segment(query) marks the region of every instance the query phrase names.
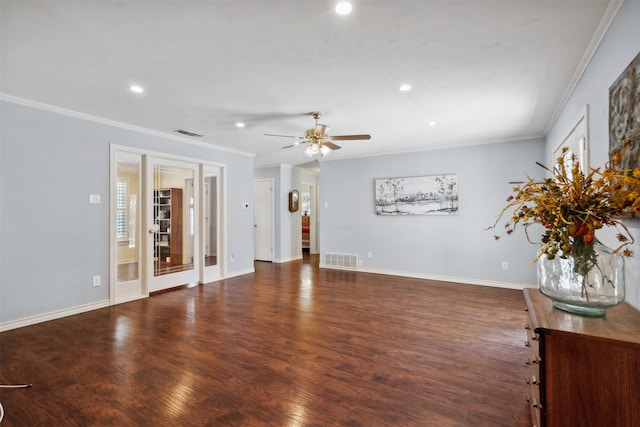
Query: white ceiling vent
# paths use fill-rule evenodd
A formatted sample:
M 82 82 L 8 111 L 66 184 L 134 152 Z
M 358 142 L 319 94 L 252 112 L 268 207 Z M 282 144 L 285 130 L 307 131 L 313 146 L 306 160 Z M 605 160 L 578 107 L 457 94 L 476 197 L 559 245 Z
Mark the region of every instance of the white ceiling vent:
M 357 254 L 347 254 L 339 253 L 325 252 L 325 261 L 324 263 L 325 267 L 328 267 L 344 269 L 352 269 L 356 270 L 358 267 L 358 258 Z

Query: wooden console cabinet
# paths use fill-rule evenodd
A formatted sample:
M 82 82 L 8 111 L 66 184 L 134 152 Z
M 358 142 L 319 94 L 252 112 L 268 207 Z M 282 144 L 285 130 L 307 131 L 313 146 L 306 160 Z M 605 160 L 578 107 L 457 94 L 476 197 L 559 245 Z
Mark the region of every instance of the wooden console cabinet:
M 531 349 L 526 363 L 530 366 L 527 382 L 527 398 L 530 404 L 533 425 L 539 427 L 566 427 L 570 426 L 591 427 L 625 427 L 640 426 L 640 313 L 628 304 L 624 303 L 609 309 L 604 318 L 593 318 L 575 315 L 553 308 L 550 300 L 540 293 L 538 289 L 524 289 L 527 315 L 527 338 L 525 344 Z

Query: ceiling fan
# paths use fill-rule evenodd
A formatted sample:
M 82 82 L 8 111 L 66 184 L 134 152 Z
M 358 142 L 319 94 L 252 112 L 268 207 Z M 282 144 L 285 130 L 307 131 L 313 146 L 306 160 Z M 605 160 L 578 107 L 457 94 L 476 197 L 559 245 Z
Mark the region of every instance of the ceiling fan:
M 309 158 L 319 154 L 322 156 L 328 155 L 331 151 L 340 149 L 341 147 L 332 141 L 357 140 L 368 140 L 372 137 L 368 134 L 329 136 L 328 134 L 329 126 L 317 123 L 321 115 L 319 112 L 312 112 L 311 114 L 315 120 L 315 124 L 314 128 L 306 130 L 304 137 L 300 136 L 281 135 L 271 134 L 264 134 L 267 136 L 294 138 L 299 140 L 290 145 L 282 147 L 284 149 L 307 143 L 312 143 L 304 152 Z

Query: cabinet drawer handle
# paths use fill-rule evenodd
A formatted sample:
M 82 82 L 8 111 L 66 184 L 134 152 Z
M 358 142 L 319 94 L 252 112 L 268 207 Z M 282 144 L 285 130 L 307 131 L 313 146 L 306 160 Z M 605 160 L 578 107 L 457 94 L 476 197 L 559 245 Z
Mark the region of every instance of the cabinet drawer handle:
M 533 333 L 532 335 L 531 333 L 531 339 L 535 341 L 538 341 L 539 339 L 539 335 L 537 333 Z
M 542 360 L 536 356 L 534 356 L 533 360 L 529 359 L 530 358 L 526 359 L 525 364 L 529 365 L 533 364 L 537 364 Z
M 542 405 L 538 403 L 537 399 L 533 398 L 532 400 L 528 394 L 526 397 L 526 401 L 531 403 L 534 408 L 541 408 L 542 406 Z
M 524 345 L 527 347 L 531 347 L 530 343 L 528 342 L 530 341 L 525 341 Z
M 525 330 L 530 330 L 531 329 L 529 325 L 527 323 L 524 327 Z
M 529 384 L 539 385 L 540 383 L 537 379 L 535 375 L 528 378 L 527 377 L 526 383 Z

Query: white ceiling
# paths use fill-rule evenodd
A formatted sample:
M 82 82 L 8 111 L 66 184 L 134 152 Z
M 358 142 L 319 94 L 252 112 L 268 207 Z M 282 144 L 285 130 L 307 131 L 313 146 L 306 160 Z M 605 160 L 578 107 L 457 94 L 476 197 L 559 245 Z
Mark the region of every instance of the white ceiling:
M 512 140 L 544 135 L 615 10 L 608 0 L 478 0 L 402 1 L 353 0 L 353 14 L 339 17 L 334 11 L 335 1 L 308 0 L 148 1 L 0 1 L 1 36 L 0 93 L 174 135 L 177 128 L 205 135 L 194 140 L 256 154 L 255 166 L 308 163 L 302 147 L 280 150 L 293 140 L 262 135 L 266 133 L 302 136 L 314 121 L 307 113 L 319 110 L 332 135 L 371 133 L 371 141 L 340 141 L 341 149 L 330 154 L 331 159 Z M 140 96 L 128 90 L 133 82 L 146 88 Z M 412 84 L 412 90 L 402 94 L 398 89 L 402 83 Z M 235 128 L 236 121 L 247 122 L 244 129 Z M 437 126 L 427 126 L 428 121 L 438 121 Z

